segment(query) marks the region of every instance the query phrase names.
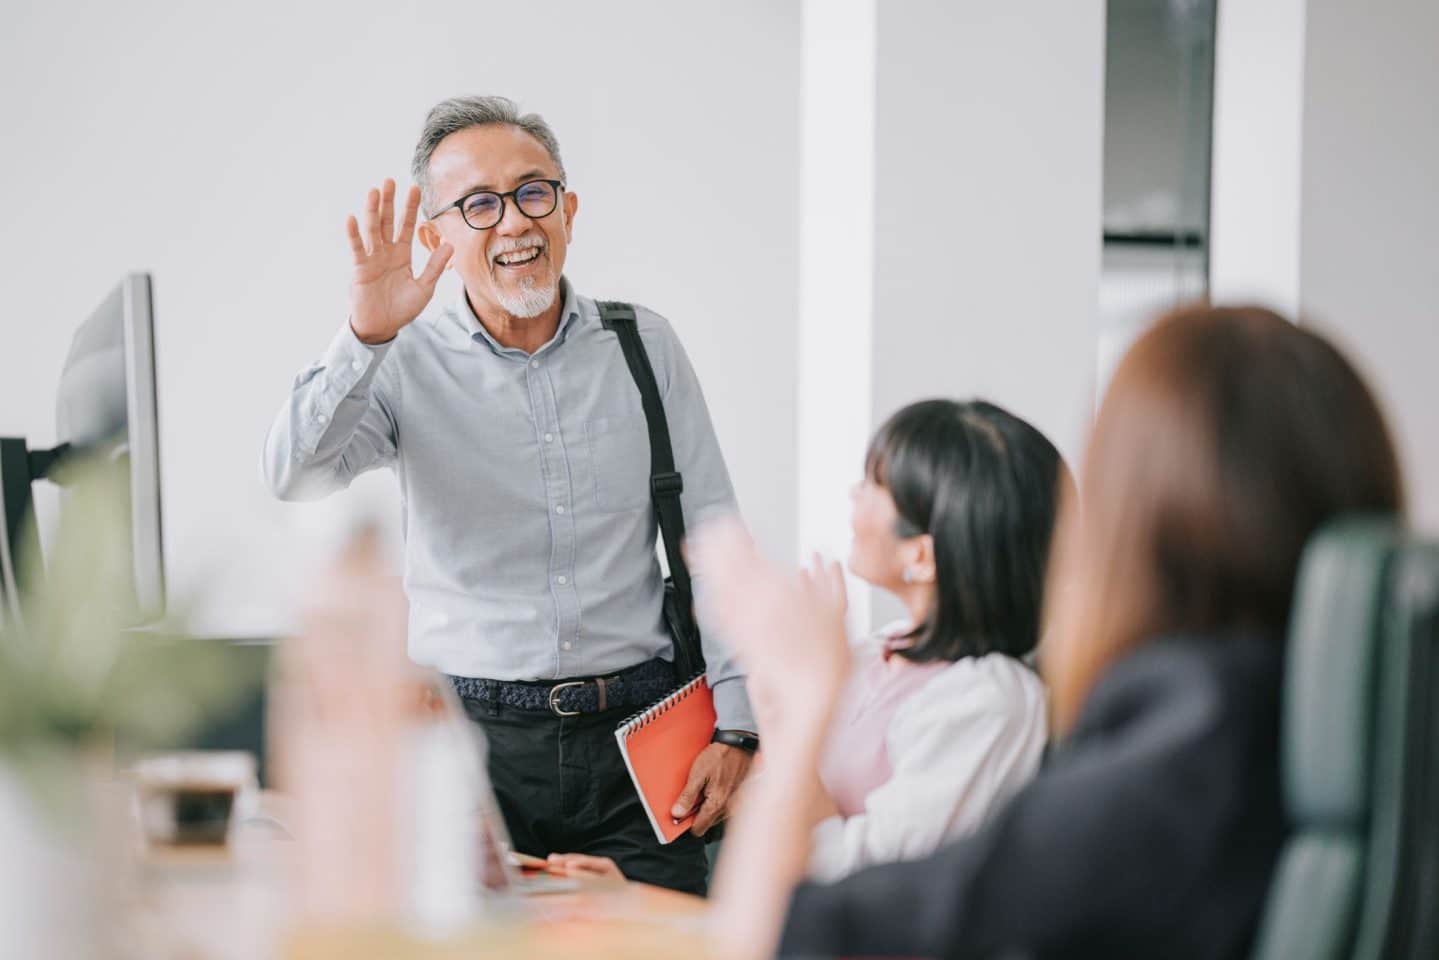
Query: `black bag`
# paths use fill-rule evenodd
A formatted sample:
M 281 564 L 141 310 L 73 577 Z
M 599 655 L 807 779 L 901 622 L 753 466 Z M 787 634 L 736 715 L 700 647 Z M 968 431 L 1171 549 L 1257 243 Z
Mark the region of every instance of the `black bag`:
M 681 551 L 685 528 L 680 496 L 683 489 L 683 477 L 676 471 L 667 420 L 652 367 L 639 335 L 634 307 L 628 303 L 599 301 L 598 305 L 603 327 L 616 333 L 630 372 L 640 392 L 649 435 L 651 458 L 650 494 L 656 513 L 670 574 L 665 580 L 663 616 L 672 639 L 676 680 L 683 685 L 705 671 L 699 628 L 695 618 L 692 582 Z

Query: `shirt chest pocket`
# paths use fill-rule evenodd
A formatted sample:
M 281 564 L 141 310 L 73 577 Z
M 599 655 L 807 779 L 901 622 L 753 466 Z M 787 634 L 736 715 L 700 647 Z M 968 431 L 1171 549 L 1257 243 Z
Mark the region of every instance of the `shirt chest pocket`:
M 650 451 L 646 420 L 640 416 L 598 419 L 585 422 L 586 439 L 593 467 L 596 504 L 601 511 L 612 512 L 638 509 L 649 505 Z

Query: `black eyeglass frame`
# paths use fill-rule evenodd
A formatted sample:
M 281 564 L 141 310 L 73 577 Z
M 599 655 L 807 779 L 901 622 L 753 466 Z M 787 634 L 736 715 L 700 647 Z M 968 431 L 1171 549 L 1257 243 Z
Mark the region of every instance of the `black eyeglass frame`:
M 478 231 L 492 229 L 500 224 L 505 217 L 507 200 L 513 200 L 516 208 L 523 215 L 532 220 L 540 220 L 553 214 L 565 189 L 565 184 L 562 180 L 538 178 L 525 181 L 512 190 L 507 192 L 481 190 L 470 192 L 427 218 L 432 221 L 454 209 L 458 209 L 462 219 L 470 229 Z M 476 227 L 466 216 L 463 206 L 468 200 L 481 195 L 495 196 L 499 202 L 499 213 L 493 224 L 483 227 Z M 522 189 L 537 183 L 543 183 L 549 186 L 552 192 L 552 205 L 544 214 L 536 216 L 528 214 L 519 203 L 517 195 Z

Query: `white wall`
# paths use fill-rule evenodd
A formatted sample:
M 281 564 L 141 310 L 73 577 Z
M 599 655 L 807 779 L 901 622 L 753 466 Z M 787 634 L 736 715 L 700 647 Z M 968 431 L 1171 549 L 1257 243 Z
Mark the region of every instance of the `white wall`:
M 982 396 L 1009 407 L 1047 433 L 1069 458 L 1076 458 L 1089 420 L 1099 278 L 1105 10 L 1102 0 L 951 4 L 936 0 L 905 0 L 880 4 L 877 113 L 874 415 L 880 421 L 906 402 L 931 395 Z
M 1439 355 L 1439 196 L 1433 176 L 1439 165 L 1439 116 L 1433 104 L 1439 81 L 1439 9 L 1429 0 L 1384 0 L 1359 6 L 1338 0 L 1258 0 L 1221 4 L 1217 42 L 1211 283 L 1217 300 L 1259 299 L 1329 333 L 1345 348 L 1375 390 L 1395 431 L 1414 518 L 1426 530 L 1439 532 L 1439 395 L 1432 364 Z
M 799 3 L 760 0 L 680 7 L 662 0 L 539 2 L 522 6 L 443 0 L 407 5 L 378 2 L 200 4 L 155 0 L 118 4 L 38 1 L 7 8 L 0 38 L 0 277 L 8 297 L 0 322 L 0 432 L 47 445 L 54 438 L 54 385 L 72 330 L 127 270 L 155 272 L 167 564 L 173 595 L 196 600 L 201 628 L 230 634 L 267 633 L 284 625 L 308 537 L 365 502 L 394 528 L 398 506 L 388 474 L 367 479 L 325 505 L 279 505 L 262 488 L 257 461 L 264 434 L 296 371 L 318 354 L 345 316 L 349 265 L 342 220 L 385 175 L 405 181 L 409 154 L 425 112 L 437 100 L 456 93 L 506 93 L 552 121 L 581 204 L 568 272 L 582 290 L 609 298 L 637 298 L 672 318 L 702 377 L 743 508 L 758 534 L 779 554 L 794 552 Z
M 1217 10 L 1211 192 L 1210 291 L 1215 302 L 1260 302 L 1292 315 L 1299 304 L 1301 173 L 1305 13 L 1308 0 L 1220 0 Z
M 1439 163 L 1439 6 L 1431 0 L 1376 0 L 1361 6 L 1335 0 L 1309 0 L 1307 20 L 1299 283 L 1302 317 L 1335 334 L 1367 374 L 1395 428 L 1415 519 L 1430 532 L 1439 533 L 1439 184 L 1435 184 Z

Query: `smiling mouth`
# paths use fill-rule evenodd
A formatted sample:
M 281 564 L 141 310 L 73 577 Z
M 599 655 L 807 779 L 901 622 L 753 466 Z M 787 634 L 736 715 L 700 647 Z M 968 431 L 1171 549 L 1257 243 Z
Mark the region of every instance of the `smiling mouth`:
M 531 247 L 521 250 L 513 251 L 497 255 L 494 259 L 494 263 L 498 266 L 510 268 L 523 266 L 536 261 L 542 252 L 540 247 Z

